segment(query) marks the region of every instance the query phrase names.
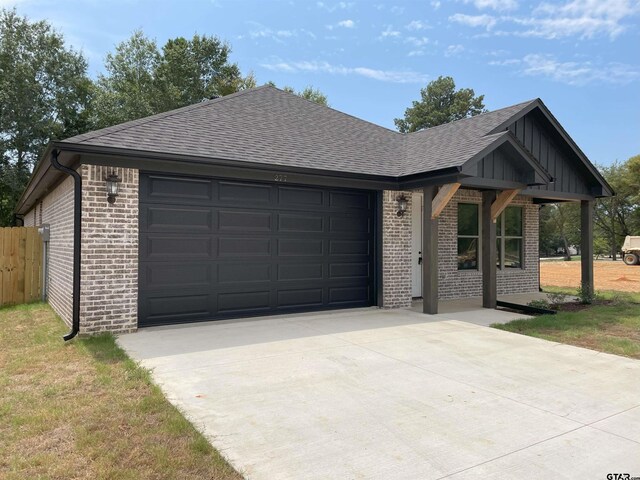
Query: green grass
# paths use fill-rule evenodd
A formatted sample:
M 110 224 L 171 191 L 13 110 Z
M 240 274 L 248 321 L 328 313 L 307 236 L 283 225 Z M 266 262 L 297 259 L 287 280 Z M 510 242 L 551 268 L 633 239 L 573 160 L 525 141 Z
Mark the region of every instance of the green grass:
M 598 301 L 593 305 L 587 307 L 583 310 L 571 312 L 560 311 L 555 315 L 544 315 L 524 320 L 515 320 L 506 324 L 491 325 L 495 328 L 592 349 L 609 353 L 640 359 L 640 293 L 607 291 L 598 293 Z M 545 291 L 575 295 L 575 291 L 564 288 L 546 287 Z
M 110 334 L 63 343 L 61 336 L 69 330 L 47 305 L 34 304 L 0 309 L 0 464 L 0 476 L 3 480 L 24 479 L 238 479 L 242 478 L 165 397 L 151 381 L 149 372 L 135 364 L 117 345 Z

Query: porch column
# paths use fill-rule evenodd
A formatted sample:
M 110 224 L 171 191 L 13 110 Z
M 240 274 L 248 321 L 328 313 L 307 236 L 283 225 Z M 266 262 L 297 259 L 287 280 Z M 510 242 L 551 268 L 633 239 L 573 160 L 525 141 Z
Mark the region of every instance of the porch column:
M 594 201 L 581 201 L 581 280 L 583 289 L 588 289 L 589 293 L 594 293 L 594 287 L 593 254 L 593 219 Z
M 496 198 L 496 191 L 492 190 L 482 191 L 482 211 L 481 215 L 482 221 L 482 267 L 483 289 L 483 308 L 496 308 L 497 300 L 497 267 L 496 224 L 492 214 L 492 207 Z
M 422 280 L 423 313 L 428 314 L 437 314 L 438 310 L 438 218 L 432 219 L 433 207 L 433 200 L 437 192 L 437 186 L 429 186 L 423 188 L 423 200 L 424 204 L 423 219 L 422 254 L 423 261 Z

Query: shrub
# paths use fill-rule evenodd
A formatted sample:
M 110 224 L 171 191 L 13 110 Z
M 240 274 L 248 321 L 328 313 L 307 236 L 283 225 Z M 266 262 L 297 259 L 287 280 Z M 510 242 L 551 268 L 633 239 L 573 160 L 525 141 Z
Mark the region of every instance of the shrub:
M 562 304 L 566 303 L 567 294 L 559 292 L 558 293 L 552 292 L 547 294 L 547 297 L 552 309 L 558 309 L 559 305 Z
M 579 299 L 582 304 L 591 304 L 595 301 L 597 296 L 595 291 L 592 290 L 589 285 L 586 285 L 582 282 L 581 285 L 577 290 L 577 295 Z

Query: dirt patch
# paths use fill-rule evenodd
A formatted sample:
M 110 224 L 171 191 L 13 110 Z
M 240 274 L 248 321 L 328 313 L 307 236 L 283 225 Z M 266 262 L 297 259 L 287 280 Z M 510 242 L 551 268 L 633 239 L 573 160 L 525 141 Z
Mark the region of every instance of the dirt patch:
M 613 262 L 609 261 L 594 261 L 594 280 L 596 290 L 614 290 L 628 292 L 640 292 L 640 266 L 629 266 L 620 261 Z M 541 269 L 541 284 L 544 288 L 546 286 L 569 287 L 576 288 L 580 285 L 581 271 L 581 266 L 580 261 L 573 261 L 569 262 L 561 261 L 546 261 L 540 263 Z

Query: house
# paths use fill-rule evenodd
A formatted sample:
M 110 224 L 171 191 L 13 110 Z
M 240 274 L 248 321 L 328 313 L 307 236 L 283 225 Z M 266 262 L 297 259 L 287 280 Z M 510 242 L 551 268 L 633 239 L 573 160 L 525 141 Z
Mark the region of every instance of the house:
M 592 244 L 594 199 L 613 194 L 604 179 L 539 99 L 414 133 L 401 134 L 273 88 L 265 86 L 51 143 L 16 208 L 27 226 L 49 224 L 48 300 L 58 314 L 82 333 L 133 331 L 140 327 L 292 312 L 371 306 L 407 308 L 415 297 L 423 297 L 424 313 L 437 313 L 438 299 L 483 296 L 483 307 L 494 308 L 497 295 L 538 291 L 538 208 L 547 201 L 580 201 L 582 206 L 582 272 L 584 285 L 593 289 Z M 118 187 L 117 196 L 108 195 L 107 187 Z

